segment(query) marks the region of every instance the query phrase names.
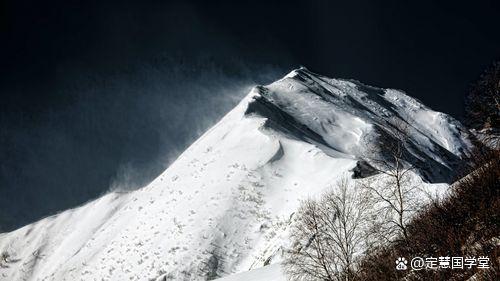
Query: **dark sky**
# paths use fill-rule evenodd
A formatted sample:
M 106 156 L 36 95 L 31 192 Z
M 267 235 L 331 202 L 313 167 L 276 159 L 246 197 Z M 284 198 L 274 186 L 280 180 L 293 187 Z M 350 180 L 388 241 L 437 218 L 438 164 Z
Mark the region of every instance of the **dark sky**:
M 79 205 L 111 189 L 133 189 L 145 184 L 160 172 L 198 136 L 238 102 L 250 86 L 269 82 L 302 65 L 327 76 L 356 79 L 371 85 L 403 89 L 429 106 L 461 119 L 463 96 L 472 81 L 493 61 L 500 58 L 499 11 L 498 1 L 428 1 L 273 1 L 70 1 L 17 1 L 1 1 L 0 36 L 0 229 L 9 230 L 64 209 Z

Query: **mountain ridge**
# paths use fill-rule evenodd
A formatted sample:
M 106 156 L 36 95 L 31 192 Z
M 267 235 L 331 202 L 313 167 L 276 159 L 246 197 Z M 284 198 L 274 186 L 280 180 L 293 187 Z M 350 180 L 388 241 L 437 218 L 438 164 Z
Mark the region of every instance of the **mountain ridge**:
M 198 280 L 212 279 L 278 262 L 281 249 L 286 246 L 288 227 L 294 212 L 303 199 L 317 195 L 343 177 L 350 176 L 361 161 L 367 161 L 368 144 L 382 133 L 392 137 L 395 131 L 391 119 L 398 118 L 411 125 L 407 149 L 415 161 L 430 161 L 430 166 L 416 171 L 414 180 L 432 192 L 441 193 L 445 191 L 456 163 L 472 149 L 466 128 L 453 118 L 432 110 L 399 91 L 368 86 L 347 80 L 327 78 L 302 68 L 291 72 L 283 78 L 267 86 L 257 86 L 232 110 L 181 154 L 173 164 L 148 185 L 136 191 L 125 193 L 112 192 L 84 205 L 41 220 L 9 233 L 0 234 L 0 251 L 9 255 L 8 262 L 0 270 L 0 280 L 141 280 L 149 279 Z
M 296 121 L 302 116 L 315 111 L 298 112 L 289 109 L 294 102 L 287 95 L 286 89 L 281 96 L 265 87 L 259 86 L 255 89 L 260 93 L 248 106 L 246 114 L 255 113 L 267 118 L 269 126 L 276 130 L 287 130 L 282 124 L 289 124 L 292 129 L 302 130 L 301 136 L 309 137 L 312 142 L 324 147 L 332 149 L 345 155 L 353 155 L 359 158 L 363 155 L 371 154 L 367 151 L 353 151 L 343 148 L 338 149 L 339 140 L 334 140 L 330 143 L 324 140 L 333 134 L 328 134 L 328 126 L 343 130 L 343 137 L 350 132 L 358 138 L 350 141 L 358 143 L 365 128 L 354 123 L 374 124 L 378 134 L 394 135 L 394 122 L 386 119 L 399 118 L 408 125 L 413 134 L 417 134 L 420 139 L 427 137 L 425 141 L 430 142 L 432 149 L 440 150 L 432 156 L 439 155 L 437 160 L 423 175 L 425 179 L 432 182 L 441 181 L 450 182 L 454 176 L 452 169 L 456 167 L 461 158 L 469 153 L 469 149 L 472 145 L 468 139 L 468 132 L 458 121 L 449 116 L 439 112 L 432 111 L 417 100 L 406 95 L 402 92 L 390 89 L 386 90 L 365 85 L 357 81 L 340 79 L 329 79 L 313 73 L 304 68 L 300 68 L 291 72 L 282 79 L 278 81 L 277 85 L 287 84 L 287 87 L 292 88 L 305 84 L 309 93 L 313 93 L 314 97 L 302 103 L 313 103 L 315 98 L 328 104 L 321 113 L 332 111 L 332 113 L 322 116 L 318 115 L 311 117 L 321 125 L 320 128 L 309 120 Z M 405 104 L 434 116 L 424 116 L 424 118 L 432 118 L 434 122 L 447 122 L 452 126 L 444 138 L 438 138 L 432 127 L 419 126 L 418 113 L 413 116 L 401 116 L 394 104 L 401 99 Z M 428 151 L 425 151 L 419 143 L 410 142 L 413 161 L 418 163 L 420 167 L 424 166 L 424 162 L 435 162 Z M 342 116 L 337 116 L 333 111 L 339 111 L 345 115 L 351 114 L 351 125 L 357 126 L 358 132 L 353 132 L 342 126 Z M 373 136 L 365 142 L 373 142 L 377 135 Z M 441 175 L 431 174 L 437 169 Z M 291 116 L 287 110 L 293 112 L 296 116 Z M 278 118 L 280 122 L 273 122 Z M 345 104 L 350 105 L 346 109 Z M 430 138 L 424 134 L 430 134 Z M 332 144 L 337 146 L 332 148 Z M 369 113 L 365 114 L 361 111 Z

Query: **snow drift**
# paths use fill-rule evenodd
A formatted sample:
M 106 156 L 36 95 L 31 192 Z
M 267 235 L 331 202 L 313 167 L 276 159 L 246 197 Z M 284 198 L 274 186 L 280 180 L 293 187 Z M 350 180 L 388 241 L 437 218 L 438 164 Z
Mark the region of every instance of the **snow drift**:
M 446 114 L 434 111 L 400 91 L 367 86 L 355 81 L 327 78 L 299 68 L 271 85 L 255 87 L 241 103 L 194 143 L 160 176 L 144 188 L 128 193 L 110 193 L 82 206 L 44 219 L 9 233 L 0 234 L 0 248 L 5 258 L 0 264 L 0 280 L 206 280 L 241 272 L 277 262 L 286 239 L 290 219 L 302 199 L 318 194 L 330 187 L 342 176 L 350 175 L 369 161 L 368 157 L 375 139 L 383 135 L 390 137 L 396 132 L 395 121 L 409 124 L 409 137 L 405 146 L 411 156 L 410 162 L 419 165 L 415 178 L 430 189 L 445 190 L 458 162 L 471 148 L 467 132 L 461 124 Z

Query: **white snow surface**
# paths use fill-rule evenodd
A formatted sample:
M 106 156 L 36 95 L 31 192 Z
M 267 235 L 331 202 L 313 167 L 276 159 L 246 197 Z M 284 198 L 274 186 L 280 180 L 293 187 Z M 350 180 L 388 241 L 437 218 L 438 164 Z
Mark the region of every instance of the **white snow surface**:
M 223 278 L 217 279 L 217 281 L 287 281 L 286 276 L 283 271 L 279 263 L 255 269 L 249 271 L 236 274 L 228 276 Z
M 352 170 L 368 151 L 369 144 L 380 134 L 393 134 L 393 120 L 402 120 L 410 125 L 410 137 L 406 146 L 416 160 L 429 165 L 417 171 L 416 178 L 432 192 L 445 190 L 455 164 L 471 149 L 466 130 L 450 116 L 432 110 L 400 91 L 369 87 L 358 82 L 324 77 L 302 68 L 267 86 L 257 86 L 228 114 L 194 143 L 166 170 L 150 184 L 138 190 L 126 193 L 112 192 L 84 205 L 41 220 L 9 233 L 0 234 L 0 251 L 9 255 L 6 261 L 0 261 L 0 280 L 206 280 L 246 271 L 279 262 L 281 249 L 285 245 L 290 218 L 303 199 L 316 196 L 343 177 L 352 175 Z M 253 272 L 265 280 L 280 280 L 283 276 L 267 279 L 265 274 L 276 274 L 277 264 Z M 254 280 L 243 274 L 224 280 Z

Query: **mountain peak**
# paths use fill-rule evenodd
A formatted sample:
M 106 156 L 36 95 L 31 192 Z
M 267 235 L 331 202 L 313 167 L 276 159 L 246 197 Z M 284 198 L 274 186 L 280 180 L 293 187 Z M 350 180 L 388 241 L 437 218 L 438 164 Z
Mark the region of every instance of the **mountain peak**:
M 420 172 L 425 179 L 431 182 L 448 182 L 452 179 L 454 170 L 460 159 L 466 155 L 471 147 L 467 130 L 457 121 L 446 114 L 434 111 L 424 105 L 419 101 L 398 90 L 379 88 L 365 85 L 357 81 L 328 78 L 314 73 L 304 68 L 299 68 L 291 72 L 281 79 L 269 85 L 256 87 L 257 95 L 253 96 L 246 111 L 246 115 L 257 115 L 268 119 L 265 126 L 288 137 L 302 140 L 318 146 L 329 156 L 367 160 L 377 141 L 382 138 L 386 139 L 395 138 L 398 131 L 397 125 L 404 125 L 408 135 L 405 146 L 410 157 L 409 161 L 422 168 Z
M 7 256 L 8 266 L 0 268 L 0 280 L 206 280 L 248 270 L 279 261 L 281 249 L 288 242 L 287 233 L 291 218 L 302 200 L 320 194 L 344 177 L 353 175 L 353 170 L 370 162 L 371 146 L 381 137 L 392 139 L 398 134 L 397 122 L 407 123 L 409 130 L 403 146 L 411 156 L 408 160 L 419 164 L 422 168 L 411 174 L 416 183 L 432 192 L 446 190 L 446 184 L 433 184 L 422 182 L 448 182 L 455 163 L 471 149 L 466 130 L 454 118 L 432 110 L 400 91 L 367 86 L 355 81 L 328 78 L 300 68 L 269 85 L 255 87 L 245 99 L 187 149 L 169 168 L 144 188 L 127 193 L 110 193 L 84 205 L 41 220 L 9 233 L 0 234 L 0 251 Z

